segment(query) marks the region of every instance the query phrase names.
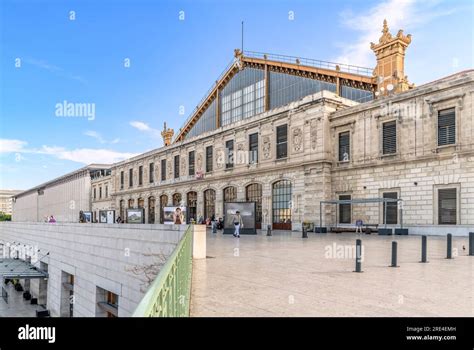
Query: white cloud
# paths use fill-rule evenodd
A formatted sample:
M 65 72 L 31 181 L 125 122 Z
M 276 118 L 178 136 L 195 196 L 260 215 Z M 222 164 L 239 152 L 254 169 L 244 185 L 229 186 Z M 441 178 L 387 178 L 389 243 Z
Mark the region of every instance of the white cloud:
M 27 144 L 27 142 L 19 140 L 13 139 L 0 139 L 0 153 L 9 153 L 20 152 L 24 150 L 24 148 Z
M 378 42 L 381 32 L 384 19 L 387 19 L 389 30 L 394 36 L 400 28 L 405 30 L 407 35 L 411 30 L 428 22 L 435 18 L 451 14 L 457 10 L 453 8 L 445 9 L 438 7 L 440 2 L 436 0 L 388 0 L 380 3 L 368 10 L 364 9 L 363 13 L 356 14 L 351 11 L 344 11 L 340 13 L 341 21 L 344 26 L 359 33 L 357 38 L 353 42 L 340 44 L 343 52 L 333 60 L 337 62 L 368 67 L 375 67 L 375 57 L 370 48 L 370 42 Z
M 23 159 L 25 158 L 20 155 L 24 153 L 49 155 L 59 159 L 68 160 L 84 164 L 99 163 L 113 163 L 136 156 L 137 153 L 121 152 L 105 149 L 99 149 L 81 148 L 69 150 L 63 147 L 49 146 L 44 145 L 39 149 L 33 149 L 26 148 L 27 142 L 19 140 L 9 139 L 0 139 L 0 153 L 16 153 Z
M 131 120 L 130 125 L 140 131 L 150 134 L 152 137 L 159 138 L 161 134 L 159 130 L 152 128 L 147 124 L 143 122 L 139 121 L 132 121 Z
M 89 149 L 85 148 L 70 150 L 60 147 L 56 147 L 44 146 L 36 152 L 39 153 L 54 156 L 59 159 L 68 160 L 85 164 L 98 163 L 113 163 L 118 162 L 135 156 L 138 154 L 125 152 L 125 153 L 104 149 Z
M 98 142 L 103 144 L 107 142 L 103 139 L 103 138 L 98 132 L 94 131 L 88 131 L 84 132 L 84 135 L 91 137 L 97 140 Z

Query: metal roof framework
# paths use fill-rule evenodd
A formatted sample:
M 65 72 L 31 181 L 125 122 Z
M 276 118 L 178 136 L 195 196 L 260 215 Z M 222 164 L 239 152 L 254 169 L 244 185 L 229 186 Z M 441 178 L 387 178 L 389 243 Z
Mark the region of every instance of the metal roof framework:
M 0 259 L 0 276 L 3 280 L 8 279 L 27 279 L 48 278 L 48 273 L 42 270 L 30 263 L 24 260 L 11 258 L 4 259 Z
M 363 198 L 347 200 L 326 200 L 320 201 L 320 233 L 322 228 L 322 208 L 324 204 L 338 205 L 341 204 L 357 204 L 378 203 L 383 203 L 384 209 L 384 228 L 387 228 L 387 203 L 397 203 L 397 207 L 399 202 L 403 204 L 403 199 L 399 198 L 395 199 L 396 198 L 385 198 L 367 198 L 363 199 Z M 403 205 L 399 206 L 400 216 L 400 228 L 403 228 Z M 337 216 L 337 209 L 336 212 L 336 229 L 337 227 L 337 221 L 338 223 Z

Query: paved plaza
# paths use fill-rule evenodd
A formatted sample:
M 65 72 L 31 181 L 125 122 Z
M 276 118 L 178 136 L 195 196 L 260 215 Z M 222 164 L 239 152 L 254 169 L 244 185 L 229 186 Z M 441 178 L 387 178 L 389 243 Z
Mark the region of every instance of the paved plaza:
M 274 232 L 271 238 L 262 233 L 237 239 L 230 235 L 207 233 L 207 260 L 194 260 L 191 308 L 191 316 L 396 316 L 474 316 L 474 257 L 468 255 L 468 237 L 453 237 L 454 259 L 446 260 L 446 237 L 428 236 L 428 263 L 419 263 L 421 256 L 421 236 L 392 236 L 362 235 L 364 254 L 361 273 L 354 273 L 355 259 L 351 253 L 357 237 L 353 234 L 322 234 L 308 233 L 309 239 L 301 239 L 301 232 Z M 398 243 L 398 268 L 389 267 L 391 259 L 391 243 L 395 239 Z
M 4 299 L 0 297 L 0 317 L 36 317 L 36 310 L 44 310 L 44 307 L 39 305 L 31 305 L 30 302 L 23 299 L 23 292 L 16 291 L 11 283 L 6 286 L 1 282 L 8 294 L 8 303 L 6 303 Z

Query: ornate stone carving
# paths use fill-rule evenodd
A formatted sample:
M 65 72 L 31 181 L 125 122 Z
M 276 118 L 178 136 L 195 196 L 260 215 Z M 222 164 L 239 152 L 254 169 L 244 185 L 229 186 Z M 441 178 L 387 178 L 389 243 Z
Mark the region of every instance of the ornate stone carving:
M 293 131 L 292 136 L 293 134 L 293 148 L 295 152 L 298 152 L 302 150 L 303 146 L 303 134 L 301 128 L 294 128 Z
M 225 152 L 221 149 L 216 150 L 217 156 L 216 162 L 217 168 L 221 169 L 223 167 L 224 163 L 224 154 Z
M 187 158 L 183 157 L 181 159 L 181 176 L 184 176 L 186 172 L 186 159 Z
M 263 139 L 263 144 L 262 148 L 264 157 L 266 159 L 270 158 L 271 150 L 270 152 L 271 148 L 270 136 L 264 136 Z
M 203 162 L 202 155 L 200 152 L 197 157 L 197 170 L 201 171 L 202 169 Z
M 316 149 L 317 145 L 317 122 L 314 118 L 310 123 L 310 133 L 311 149 L 314 150 Z

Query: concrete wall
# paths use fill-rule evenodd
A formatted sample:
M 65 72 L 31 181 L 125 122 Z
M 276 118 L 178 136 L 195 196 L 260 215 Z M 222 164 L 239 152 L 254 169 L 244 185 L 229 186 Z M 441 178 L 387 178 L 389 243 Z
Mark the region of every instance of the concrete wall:
M 26 221 L 43 222 L 46 216 L 54 216 L 58 222 L 79 222 L 79 211 L 91 211 L 91 199 L 90 195 L 91 181 L 88 171 L 65 180 L 45 187 L 42 194 L 38 194 L 38 190 L 27 194 L 19 196 L 13 204 L 13 213 L 12 220 L 20 222 Z
M 74 276 L 74 317 L 94 317 L 96 313 L 96 301 L 97 287 L 113 292 L 119 296 L 118 316 L 130 316 L 145 293 L 149 282 L 154 279 L 161 265 L 171 253 L 184 232 L 185 226 L 171 225 L 108 224 L 72 224 L 22 223 L 13 222 L 9 223 L 0 223 L 0 243 L 17 242 L 39 248 L 40 261 L 47 264 L 49 276 L 47 283 L 47 307 L 53 316 L 60 316 L 64 297 L 61 293 L 63 286 L 64 272 Z M 36 280 L 31 283 L 33 297 L 39 297 L 42 282 Z M 49 256 L 40 258 L 48 252 Z

